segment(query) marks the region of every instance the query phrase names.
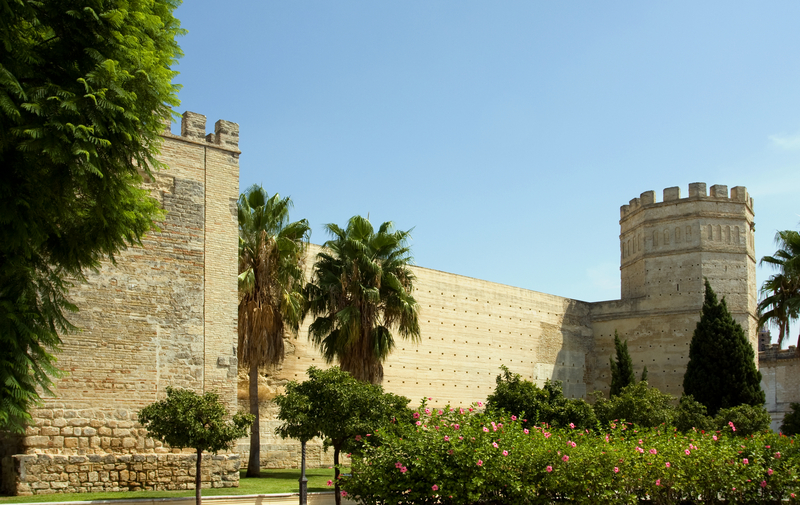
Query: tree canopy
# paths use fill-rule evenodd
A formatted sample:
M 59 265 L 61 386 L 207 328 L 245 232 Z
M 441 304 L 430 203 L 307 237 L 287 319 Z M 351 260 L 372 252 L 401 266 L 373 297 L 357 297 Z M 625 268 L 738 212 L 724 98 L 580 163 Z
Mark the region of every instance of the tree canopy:
M 744 404 L 761 407 L 765 402 L 765 395 L 761 388 L 761 374 L 756 368 L 754 351 L 741 326 L 733 318 L 727 308 L 725 300 L 719 301 L 706 278 L 705 285 L 705 299 L 702 309 L 700 321 L 696 325 L 690 345 L 688 362 L 683 383 L 684 394 L 693 396 L 695 400 L 706 406 L 710 415 L 714 416 L 722 409 Z
M 249 370 L 249 397 L 250 411 L 255 417 L 251 432 L 247 476 L 260 475 L 260 447 L 258 385 L 259 368 L 276 365 L 284 360 L 284 337 L 288 334 L 297 335 L 305 307 L 305 299 L 303 291 L 305 255 L 310 228 L 306 219 L 289 223 L 289 210 L 292 204 L 288 197 L 282 198 L 277 193 L 270 197 L 262 187 L 253 185 L 240 195 L 238 204 L 239 244 L 239 269 L 238 342 L 237 350 L 239 363 Z
M 325 226 L 333 238 L 324 244 L 325 249 L 318 254 L 314 267 L 312 280 L 307 286 L 308 310 L 315 319 L 309 327 L 309 335 L 314 344 L 318 346 L 328 363 L 336 359 L 343 370 L 348 371 L 359 380 L 376 383 L 381 382 L 383 377 L 383 363 L 394 347 L 393 328 L 403 337 L 418 341 L 420 337 L 417 302 L 412 295 L 414 276 L 409 267 L 412 260 L 407 242 L 411 231 L 395 231 L 392 222 L 384 222 L 376 232 L 368 220 L 360 216 L 354 216 L 349 220 L 346 230 L 332 223 Z
M 139 412 L 138 420 L 148 431 L 149 435 L 175 448 L 194 448 L 197 453 L 195 479 L 196 501 L 197 505 L 201 503 L 201 471 L 202 452 L 207 451 L 214 453 L 228 448 L 237 439 L 246 435 L 247 429 L 253 422 L 253 416 L 242 412 L 235 413 L 231 421 L 227 421 L 228 414 L 217 393 L 207 392 L 201 396 L 190 390 L 178 389 L 166 387 L 167 397 L 145 407 Z
M 337 505 L 340 501 L 339 488 L 339 456 L 342 449 L 353 450 L 357 448 L 356 440 L 373 436 L 377 428 L 400 422 L 411 422 L 411 413 L 407 408 L 408 398 L 384 392 L 381 386 L 357 380 L 351 374 L 336 367 L 322 370 L 312 366 L 308 370 L 309 379 L 301 383 L 293 381 L 286 385 L 285 394 L 277 397 L 275 401 L 280 410 L 277 418 L 283 422 L 276 430 L 276 434 L 284 438 L 290 437 L 305 441 L 317 436 L 323 439 L 324 447 L 333 447 L 334 453 L 336 495 Z
M 111 258 L 127 245 L 136 244 L 161 215 L 156 201 L 140 186 L 142 176 L 161 166 L 156 157 L 165 121 L 171 117 L 171 107 L 178 104 L 172 66 L 182 54 L 174 38 L 184 32 L 172 14 L 179 0 L 58 0 L 46 1 L 0 0 L 0 164 L 4 171 L 0 183 L 0 429 L 23 430 L 31 405 L 38 400 L 37 386 L 47 393 L 51 377 L 57 374 L 54 355 L 61 342 L 59 334 L 74 329 L 64 314 L 76 308 L 66 300 L 70 282 L 82 280 L 85 270 L 97 268 L 102 258 Z

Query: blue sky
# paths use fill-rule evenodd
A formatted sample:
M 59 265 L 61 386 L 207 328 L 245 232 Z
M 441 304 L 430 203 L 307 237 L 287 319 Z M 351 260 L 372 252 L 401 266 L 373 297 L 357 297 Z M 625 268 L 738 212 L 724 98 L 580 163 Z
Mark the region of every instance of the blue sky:
M 368 215 L 374 224 L 390 219 L 401 229 L 413 228 L 413 249 L 417 265 L 588 301 L 619 298 L 619 207 L 645 191 L 680 185 L 684 197 L 691 182 L 746 186 L 755 200 L 757 257 L 773 253 L 775 231 L 800 227 L 800 29 L 800 2 L 483 1 L 227 1 L 189 0 L 176 13 L 189 33 L 179 41 L 186 55 L 179 62 L 181 111 L 189 110 L 207 115 L 209 130 L 218 118 L 240 123 L 241 190 L 254 183 L 294 199 L 293 219 L 308 218 L 315 244 L 326 241 L 323 223 L 343 224 L 354 214 Z M 758 269 L 759 284 L 771 273 Z

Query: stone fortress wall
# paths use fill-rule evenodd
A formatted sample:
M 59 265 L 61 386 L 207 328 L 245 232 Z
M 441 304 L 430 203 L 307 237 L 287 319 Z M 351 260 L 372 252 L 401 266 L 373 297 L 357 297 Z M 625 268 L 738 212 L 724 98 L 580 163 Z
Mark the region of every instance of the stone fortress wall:
M 717 293 L 724 297 L 756 348 L 755 307 L 756 301 L 753 203 L 744 187 L 711 186 L 694 182 L 683 199 L 678 188 L 667 188 L 660 203 L 651 190 L 620 208 L 622 299 L 595 303 L 585 302 L 414 266 L 416 276 L 415 295 L 420 305 L 422 340 L 418 345 L 402 340 L 385 364 L 384 388 L 418 402 L 421 397 L 433 397 L 432 405 L 468 405 L 491 394 L 500 364 L 541 385 L 548 379 L 561 380 L 567 397 L 584 397 L 593 390 L 608 391 L 614 330 L 627 340 L 638 373 L 647 364 L 650 384 L 679 396 L 691 338 L 702 304 L 703 277 L 708 278 Z M 218 391 L 230 409 L 237 406 L 236 315 L 238 156 L 238 124 L 218 120 L 213 134 L 205 135 L 205 116 L 188 112 L 183 115 L 180 137 L 165 131 L 161 159 L 171 168 L 147 183 L 168 213 L 159 231 L 148 234 L 142 248 L 132 248 L 120 254 L 115 265 L 107 264 L 71 293 L 81 310 L 74 319 L 83 332 L 65 336 L 59 364 L 69 374 L 56 382 L 56 398 L 46 398 L 44 406 L 33 413 L 35 423 L 15 445 L 7 439 L 0 446 L 6 453 L 63 455 L 154 454 L 171 452 L 149 439 L 135 421 L 139 408 L 162 397 L 166 386 Z M 289 380 L 303 381 L 308 366 L 327 366 L 307 338 L 307 320 L 298 339 L 287 339 L 285 362 L 279 370 L 265 372 L 260 393 L 262 412 L 262 466 L 289 467 L 299 464 L 299 442 L 275 438 L 276 409 L 272 400 Z M 781 410 L 800 388 L 791 385 L 800 375 L 796 359 L 772 359 L 761 353 L 770 404 Z M 310 466 L 330 466 L 331 456 L 312 444 L 308 459 Z M 19 467 L 19 456 L 3 459 L 3 473 Z M 238 407 L 247 409 L 246 395 L 239 384 Z M 35 492 L 57 492 L 40 479 Z M 236 447 L 246 461 L 247 439 Z M 307 269 L 320 247 L 311 246 Z M 32 482 L 16 491 L 34 492 Z
M 167 386 L 193 389 L 199 392 L 216 391 L 231 409 L 236 405 L 237 280 L 238 226 L 235 209 L 238 196 L 238 124 L 218 120 L 213 133 L 206 136 L 204 116 L 188 112 L 183 117 L 180 137 L 165 131 L 160 159 L 170 167 L 145 183 L 167 212 L 159 230 L 146 234 L 142 247 L 132 247 L 116 256 L 116 266 L 106 261 L 97 273 L 87 273 L 88 283 L 76 284 L 69 295 L 80 309 L 71 319 L 81 332 L 64 336 L 58 366 L 67 373 L 55 382 L 55 398 L 44 397 L 42 407 L 32 411 L 33 422 L 21 440 L 13 439 L 2 444 L 3 474 L 22 469 L 30 458 L 13 461 L 8 453 L 74 456 L 172 452 L 149 438 L 135 420 L 141 407 L 164 397 Z M 28 480 L 13 486 L 15 492 L 52 492 L 63 488 L 50 487 L 50 480 L 37 478 L 36 472 L 22 472 Z M 117 479 L 130 478 L 130 482 L 99 481 L 81 486 L 83 490 L 138 487 L 136 473 L 113 471 Z

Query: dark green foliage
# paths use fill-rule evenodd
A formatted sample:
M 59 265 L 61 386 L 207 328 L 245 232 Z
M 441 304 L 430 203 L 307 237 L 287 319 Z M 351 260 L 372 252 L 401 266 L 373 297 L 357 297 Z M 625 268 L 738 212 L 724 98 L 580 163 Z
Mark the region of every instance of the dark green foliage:
M 497 412 L 502 411 L 524 418 L 523 424 L 529 426 L 538 424 L 543 422 L 555 427 L 567 427 L 571 423 L 578 428 L 593 428 L 597 422 L 591 406 L 582 399 L 568 399 L 563 395 L 561 381 L 546 381 L 544 388 L 540 388 L 532 382 L 522 379 L 520 374 L 513 373 L 505 366 L 500 366 L 504 373 L 496 377 L 496 389 L 487 399 L 487 410 Z
M 644 366 L 642 372 L 640 380 L 640 382 L 647 382 L 648 376 L 648 370 L 646 366 Z
M 657 388 L 648 386 L 647 381 L 627 385 L 618 395 L 607 400 L 602 398 L 602 394 L 598 392 L 598 397 L 594 405 L 594 409 L 598 420 L 607 424 L 619 420 L 631 422 L 643 427 L 654 427 L 664 424 L 672 424 L 675 413 L 671 403 L 676 399 L 671 395 L 660 392 Z
M 315 319 L 309 327 L 309 337 L 330 364 L 335 359 L 343 369 L 362 381 L 381 383 L 383 376 L 383 362 L 395 346 L 393 332 L 417 342 L 420 338 L 417 303 L 412 294 L 415 277 L 409 266 L 413 262 L 408 245 L 411 231 L 395 231 L 392 222 L 384 222 L 376 232 L 368 220 L 360 216 L 354 216 L 349 220 L 346 230 L 332 223 L 325 226 L 333 238 L 324 244 L 325 250 L 317 255 L 311 282 L 307 286 L 308 311 Z
M 698 402 L 690 395 L 684 395 L 681 398 L 674 419 L 675 427 L 682 432 L 688 432 L 694 429 L 699 430 L 711 430 L 715 425 L 713 418 L 708 416 L 706 407 L 702 404 Z
M 280 410 L 277 418 L 283 422 L 275 431 L 279 436 L 308 440 L 316 436 L 323 438 L 324 448 L 333 447 L 334 453 L 336 496 L 338 505 L 340 499 L 339 486 L 339 455 L 342 450 L 357 451 L 360 446 L 356 440 L 377 438 L 375 431 L 382 427 L 391 429 L 392 425 L 399 423 L 409 424 L 411 420 L 411 411 L 407 408 L 408 398 L 384 392 L 381 386 L 357 380 L 350 374 L 337 367 L 322 370 L 312 366 L 308 370 L 309 379 L 301 383 L 293 381 L 286 385 L 286 393 L 274 399 Z
M 214 453 L 228 448 L 237 439 L 246 435 L 249 427 L 253 421 L 253 416 L 242 412 L 235 414 L 230 422 L 226 421 L 228 414 L 216 393 L 208 392 L 201 396 L 192 391 L 167 387 L 167 398 L 148 405 L 139 412 L 138 420 L 148 431 L 149 435 L 175 448 L 193 448 L 197 452 L 195 485 L 196 493 L 196 504 L 200 505 L 202 452 L 207 451 Z
M 513 373 L 504 365 L 500 367 L 503 373 L 497 376 L 495 390 L 487 397 L 486 406 L 488 411 L 503 411 L 524 418 L 527 426 L 539 424 L 549 417 L 549 396 L 548 392 L 529 381 L 522 379 L 520 374 Z
M 771 418 L 769 414 L 763 406 L 755 406 L 743 404 L 738 406 L 722 409 L 720 410 L 714 420 L 714 428 L 718 431 L 727 431 L 735 436 L 744 437 L 748 437 L 755 433 L 763 432 L 770 429 Z
M 616 329 L 614 339 L 616 354 L 616 361 L 610 357 L 611 378 L 610 397 L 618 395 L 628 385 L 635 383 L 635 379 L 632 362 L 627 347 L 627 340 L 623 343 L 620 339 Z
M 790 436 L 800 434 L 800 403 L 791 403 L 789 412 L 785 414 L 780 430 L 784 434 Z
M 695 400 L 706 406 L 710 415 L 716 415 L 719 410 L 744 404 L 762 407 L 766 399 L 760 385 L 762 375 L 756 368 L 753 349 L 747 339 L 741 326 L 735 322 L 727 308 L 724 298 L 719 302 L 707 279 L 705 285 L 705 299 L 700 320 L 697 324 L 690 346 L 688 363 L 683 382 L 684 394 L 692 395 Z
M 171 116 L 170 106 L 177 105 L 177 86 L 170 82 L 176 73 L 170 68 L 181 54 L 174 36 L 184 33 L 173 14 L 179 0 L 50 0 L 46 1 L 0 0 L 0 255 L 0 429 L 23 431 L 30 406 L 39 400 L 38 391 L 48 392 L 51 377 L 57 374 L 54 355 L 61 343 L 58 334 L 74 330 L 63 314 L 75 309 L 66 299 L 71 280 L 80 281 L 85 270 L 97 268 L 102 258 L 111 258 L 127 245 L 136 244 L 160 215 L 156 201 L 141 187 L 140 169 L 149 174 L 161 165 L 155 159 L 164 121 Z

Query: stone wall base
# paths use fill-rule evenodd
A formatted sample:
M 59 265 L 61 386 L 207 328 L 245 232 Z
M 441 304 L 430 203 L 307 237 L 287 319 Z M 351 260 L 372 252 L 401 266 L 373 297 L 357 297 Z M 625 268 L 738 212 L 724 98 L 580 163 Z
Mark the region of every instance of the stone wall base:
M 149 454 L 59 455 L 40 454 L 30 455 L 19 454 L 2 458 L 2 494 L 25 495 L 114 491 L 155 490 L 182 490 L 195 488 L 196 454 Z M 240 455 L 236 454 L 213 455 L 203 454 L 201 476 L 203 488 L 215 488 L 238 487 L 239 481 Z

